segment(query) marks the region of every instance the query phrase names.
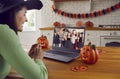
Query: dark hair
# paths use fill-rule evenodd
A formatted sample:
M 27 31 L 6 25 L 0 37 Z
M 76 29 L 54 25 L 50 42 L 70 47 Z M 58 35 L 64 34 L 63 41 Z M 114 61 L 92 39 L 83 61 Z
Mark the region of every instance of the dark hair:
M 20 5 L 19 5 L 5 12 L 1 13 L 0 14 L 0 24 L 7 24 L 10 28 L 14 30 L 17 35 L 17 28 L 16 24 L 15 13 L 22 9 L 22 7 L 25 5 L 22 4 Z

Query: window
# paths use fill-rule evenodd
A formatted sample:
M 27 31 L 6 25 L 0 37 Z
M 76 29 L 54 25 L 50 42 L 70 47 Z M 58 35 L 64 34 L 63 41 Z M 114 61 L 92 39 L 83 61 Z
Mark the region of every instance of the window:
M 35 19 L 36 15 L 36 11 L 34 10 L 29 10 L 31 11 L 27 11 L 26 18 L 27 16 L 27 22 L 25 22 L 23 26 L 24 26 L 23 29 L 23 31 L 36 31 L 36 26 L 35 28 L 36 24 L 36 17 Z

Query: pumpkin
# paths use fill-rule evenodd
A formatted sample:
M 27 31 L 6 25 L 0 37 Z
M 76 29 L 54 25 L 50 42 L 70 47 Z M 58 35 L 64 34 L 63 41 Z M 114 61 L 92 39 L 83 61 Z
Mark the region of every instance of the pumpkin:
M 43 35 L 41 36 L 37 39 L 37 44 L 41 44 L 39 45 L 43 48 L 48 48 L 49 43 L 47 37 Z
M 53 26 L 61 26 L 60 22 L 57 22 L 57 21 L 53 23 Z
M 83 26 L 83 22 L 81 21 L 77 21 L 76 23 L 76 27 L 82 27 Z
M 85 24 L 87 28 L 93 27 L 94 26 L 93 22 L 89 21 L 88 20 Z
M 95 64 L 98 60 L 99 53 L 98 52 L 97 47 L 96 49 L 95 45 L 91 45 L 91 43 L 90 43 L 87 45 L 83 46 L 82 50 L 81 48 L 80 56 L 82 61 L 87 64 Z

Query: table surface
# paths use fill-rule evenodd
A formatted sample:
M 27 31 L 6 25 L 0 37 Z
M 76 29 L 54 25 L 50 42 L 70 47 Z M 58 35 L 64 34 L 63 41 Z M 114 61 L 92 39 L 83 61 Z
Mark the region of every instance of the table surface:
M 81 58 L 76 59 L 73 61 L 69 63 L 64 63 L 52 60 L 46 59 L 43 60 L 45 63 L 48 70 L 49 75 L 48 79 L 120 79 L 120 47 L 100 47 L 97 49 L 104 51 L 99 54 L 99 58 L 97 63 L 91 65 L 85 64 L 79 59 Z M 71 70 L 72 67 L 77 66 L 82 66 L 80 65 L 84 65 L 88 67 L 89 68 L 85 71 L 79 71 L 75 72 Z M 23 79 L 25 78 L 20 78 L 22 77 L 18 74 L 16 74 L 16 72 L 12 69 L 9 75 L 9 78 L 6 79 Z M 10 77 L 12 75 L 17 77 L 13 78 Z

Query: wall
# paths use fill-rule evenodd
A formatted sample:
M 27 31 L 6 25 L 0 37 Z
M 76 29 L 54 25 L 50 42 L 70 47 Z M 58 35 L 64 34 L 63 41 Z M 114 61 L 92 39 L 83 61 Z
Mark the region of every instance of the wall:
M 37 31 L 26 31 L 28 32 L 23 32 L 19 33 L 19 38 L 21 42 L 22 45 L 26 46 L 30 46 L 35 43 L 36 43 L 36 39 L 40 36 L 40 33 Z
M 43 3 L 43 8 L 39 11 L 37 11 L 37 18 L 36 16 L 37 21 L 37 25 L 38 29 L 40 27 L 47 27 L 52 26 L 55 21 L 60 21 L 58 22 L 64 23 L 69 26 L 75 26 L 76 22 L 80 20 L 84 22 L 84 23 L 88 21 L 88 20 L 93 22 L 95 27 L 97 27 L 99 25 L 120 25 L 120 17 L 119 19 L 120 13 L 120 9 L 116 11 L 109 14 L 94 18 L 86 19 L 74 19 L 62 16 L 56 14 L 52 11 L 51 6 L 53 5 L 53 1 L 49 0 L 41 0 Z M 59 2 L 55 3 L 57 8 L 58 8 L 67 12 L 76 13 L 86 13 L 92 11 L 97 11 L 111 6 L 119 2 L 120 0 L 93 0 L 92 4 L 91 6 L 89 1 L 75 1 L 63 2 Z M 41 32 L 37 30 L 36 32 L 27 32 L 19 33 L 19 36 L 22 44 L 25 45 L 30 45 L 35 43 L 37 38 L 38 38 L 40 33 L 38 32 Z M 43 34 L 42 32 L 41 34 Z
M 88 21 L 89 20 L 93 22 L 96 28 L 99 25 L 107 25 L 105 24 L 112 25 L 120 25 L 120 17 L 119 19 L 120 13 L 120 9 L 116 11 L 109 14 L 104 15 L 99 17 L 87 19 L 73 19 L 66 17 L 56 14 L 52 11 L 51 7 L 53 3 L 53 1 L 49 0 L 40 0 L 43 2 L 44 6 L 42 9 L 41 13 L 42 17 L 40 18 L 42 18 L 40 27 L 45 27 L 52 26 L 52 25 L 55 21 L 59 21 L 59 22 L 67 24 L 69 26 L 75 26 L 76 22 L 80 20 L 84 22 L 84 23 Z M 87 13 L 87 12 L 89 13 L 91 11 L 96 11 L 104 9 L 108 7 L 110 7 L 115 4 L 119 2 L 120 0 L 92 0 L 92 4 L 90 9 L 90 2 L 88 1 L 75 1 L 63 2 L 59 2 L 55 3 L 57 8 L 67 12 L 76 13 Z

